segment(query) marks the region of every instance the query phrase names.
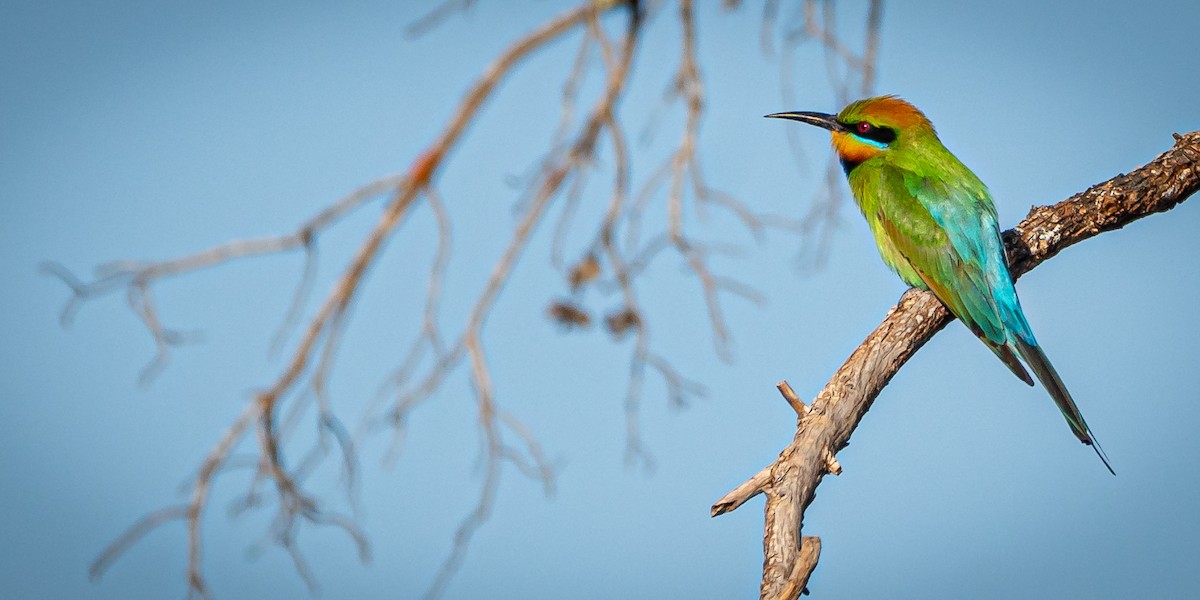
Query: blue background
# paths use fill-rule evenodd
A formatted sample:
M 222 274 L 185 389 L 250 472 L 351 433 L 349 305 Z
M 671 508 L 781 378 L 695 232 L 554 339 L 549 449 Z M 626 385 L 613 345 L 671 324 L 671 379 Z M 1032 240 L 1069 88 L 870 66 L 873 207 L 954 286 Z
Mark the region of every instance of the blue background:
M 151 387 L 136 384 L 154 346 L 119 293 L 84 305 L 69 330 L 56 321 L 68 290 L 36 267 L 53 259 L 82 274 L 113 258 L 172 258 L 231 239 L 287 232 L 327 203 L 377 177 L 402 171 L 440 130 L 469 83 L 511 40 L 564 8 L 561 3 L 484 3 L 414 40 L 402 34 L 426 3 L 364 2 L 352 7 L 228 2 L 0 3 L 0 477 L 0 598 L 163 598 L 184 594 L 186 529 L 171 523 L 147 536 L 93 585 L 86 568 L 106 544 L 148 510 L 182 500 L 178 488 L 249 400 L 282 369 L 268 345 L 303 267 L 299 253 L 249 260 L 163 282 L 153 290 L 164 321 L 203 338 L 179 350 Z M 1116 479 L 1073 439 L 1042 388 L 1026 388 L 957 323 L 938 336 L 894 379 L 839 457 L 846 473 L 825 481 L 805 520 L 806 532 L 822 536 L 825 550 L 810 586 L 820 598 L 1028 598 L 1189 597 L 1200 584 L 1195 541 L 1200 535 L 1196 334 L 1200 213 L 1193 202 L 1070 249 L 1022 279 L 1018 287 L 1030 322 L 1114 463 Z M 698 286 L 676 257 L 662 257 L 645 277 L 642 293 L 655 350 L 709 390 L 683 410 L 671 407 L 661 382 L 650 375 L 639 415 L 654 467 L 626 466 L 623 405 L 631 344 L 598 332 L 565 334 L 544 318 L 544 307 L 566 289 L 547 258 L 554 227 L 542 226 L 484 333 L 500 403 L 530 427 L 558 469 L 554 495 L 507 468 L 491 518 L 475 539 L 446 597 L 539 598 L 754 597 L 761 569 L 761 499 L 714 521 L 709 504 L 773 459 L 791 437 L 794 419 L 772 386 L 784 377 L 809 399 L 904 290 L 877 257 L 862 219 L 845 204 L 820 268 L 797 269 L 798 238 L 775 231 L 758 244 L 719 209 L 686 224 L 697 238 L 737 244 L 742 256 L 714 258 L 714 268 L 764 292 L 766 307 L 725 295 L 735 362 L 716 359 Z M 1003 226 L 1015 224 L 1033 204 L 1051 203 L 1147 162 L 1172 144 L 1170 133 L 1200 129 L 1200 55 L 1194 48 L 1197 3 L 921 3 L 885 6 L 877 90 L 906 96 L 933 118 L 945 143 L 991 187 Z M 391 434 L 381 432 L 361 446 L 360 520 L 373 543 L 373 562 L 361 567 L 345 534 L 305 528 L 298 539 L 327 597 L 415 597 L 429 586 L 481 484 L 474 396 L 462 370 L 414 414 L 398 461 L 382 465 Z M 764 212 L 801 216 L 820 197 L 825 136 L 760 116 L 785 109 L 837 110 L 816 48 L 802 47 L 794 75 L 799 106 L 781 104 L 779 58 L 760 51 L 758 5 L 729 14 L 704 1 L 697 19 L 707 102 L 699 153 L 709 183 Z M 527 61 L 486 107 L 438 180 L 456 224 L 443 325 L 455 334 L 515 221 L 512 208 L 558 120 L 560 84 L 574 58 L 576 34 Z M 361 292 L 331 386 L 336 410 L 353 425 L 414 334 L 434 239 L 433 217 L 422 206 L 392 241 Z M 266 511 L 230 518 L 225 509 L 245 488 L 244 472 L 220 478 L 206 521 L 204 566 L 216 598 L 294 598 L 308 594 L 282 550 L 254 551 L 270 521 Z M 654 139 L 635 145 L 635 179 L 642 182 L 679 137 L 681 113 L 658 108 L 680 53 L 674 7 L 666 5 L 648 25 L 629 94 L 619 108 L 632 138 L 656 122 Z M 377 214 L 368 207 L 320 239 L 321 261 L 312 310 Z M 601 159 L 572 238 L 576 253 L 590 240 L 612 161 Z M 348 510 L 334 460 L 308 483 L 335 507 Z M 846 5 L 838 19 L 855 40 L 865 9 Z M 617 297 L 591 294 L 584 301 L 599 313 L 617 306 Z M 799 158 L 788 148 L 788 127 L 802 146 Z M 661 227 L 664 196 L 649 209 Z

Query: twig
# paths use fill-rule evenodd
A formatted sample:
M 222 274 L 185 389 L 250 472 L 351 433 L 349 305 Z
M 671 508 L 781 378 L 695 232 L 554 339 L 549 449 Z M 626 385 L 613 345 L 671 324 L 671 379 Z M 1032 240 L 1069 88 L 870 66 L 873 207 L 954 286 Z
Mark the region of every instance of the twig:
M 799 397 L 794 390 L 786 380 L 779 382 L 776 386 L 780 393 L 793 409 L 796 413 L 799 420 L 808 414 L 809 409 Z

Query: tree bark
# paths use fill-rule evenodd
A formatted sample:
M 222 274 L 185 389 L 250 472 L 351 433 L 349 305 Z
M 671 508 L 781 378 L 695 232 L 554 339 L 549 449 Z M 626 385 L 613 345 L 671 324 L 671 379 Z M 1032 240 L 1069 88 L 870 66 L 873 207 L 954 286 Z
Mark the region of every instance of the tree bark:
M 826 472 L 840 472 L 835 458 L 883 388 L 906 362 L 954 317 L 930 292 L 910 289 L 837 371 L 798 420 L 795 437 L 774 462 L 712 506 L 713 517 L 734 509 L 760 492 L 766 495 L 763 576 L 760 592 L 761 599 L 794 599 L 802 592 L 816 564 L 821 545 L 818 538 L 801 536 L 803 516 Z M 1128 174 L 1122 174 L 1052 206 L 1034 206 L 1023 221 L 1003 235 L 1014 280 L 1071 245 L 1149 215 L 1172 209 L 1200 188 L 1200 130 L 1184 135 L 1175 134 L 1175 145 L 1152 162 Z

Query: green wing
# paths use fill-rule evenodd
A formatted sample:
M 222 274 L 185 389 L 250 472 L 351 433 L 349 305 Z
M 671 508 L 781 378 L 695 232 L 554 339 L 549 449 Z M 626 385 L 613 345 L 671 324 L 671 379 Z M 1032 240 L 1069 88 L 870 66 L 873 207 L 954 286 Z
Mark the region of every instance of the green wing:
M 955 185 L 892 166 L 882 166 L 877 174 L 878 198 L 875 217 L 877 237 L 884 236 L 900 260 L 978 337 L 1021 379 L 1032 386 L 1033 382 L 1009 344 L 1016 336 L 1036 345 L 1023 316 L 1005 263 L 994 207 L 983 186 Z

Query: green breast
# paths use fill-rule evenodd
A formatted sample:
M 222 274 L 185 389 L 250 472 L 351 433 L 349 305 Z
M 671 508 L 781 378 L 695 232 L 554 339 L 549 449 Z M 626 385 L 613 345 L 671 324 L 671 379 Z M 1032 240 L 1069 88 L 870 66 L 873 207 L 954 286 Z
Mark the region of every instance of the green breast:
M 901 172 L 881 161 L 868 161 L 859 165 L 848 174 L 849 185 L 856 202 L 867 221 L 884 262 L 910 286 L 925 288 L 924 282 L 891 240 L 889 230 L 902 232 L 916 244 L 927 247 L 944 246 L 947 242 L 946 235 L 919 201 L 905 189 Z

